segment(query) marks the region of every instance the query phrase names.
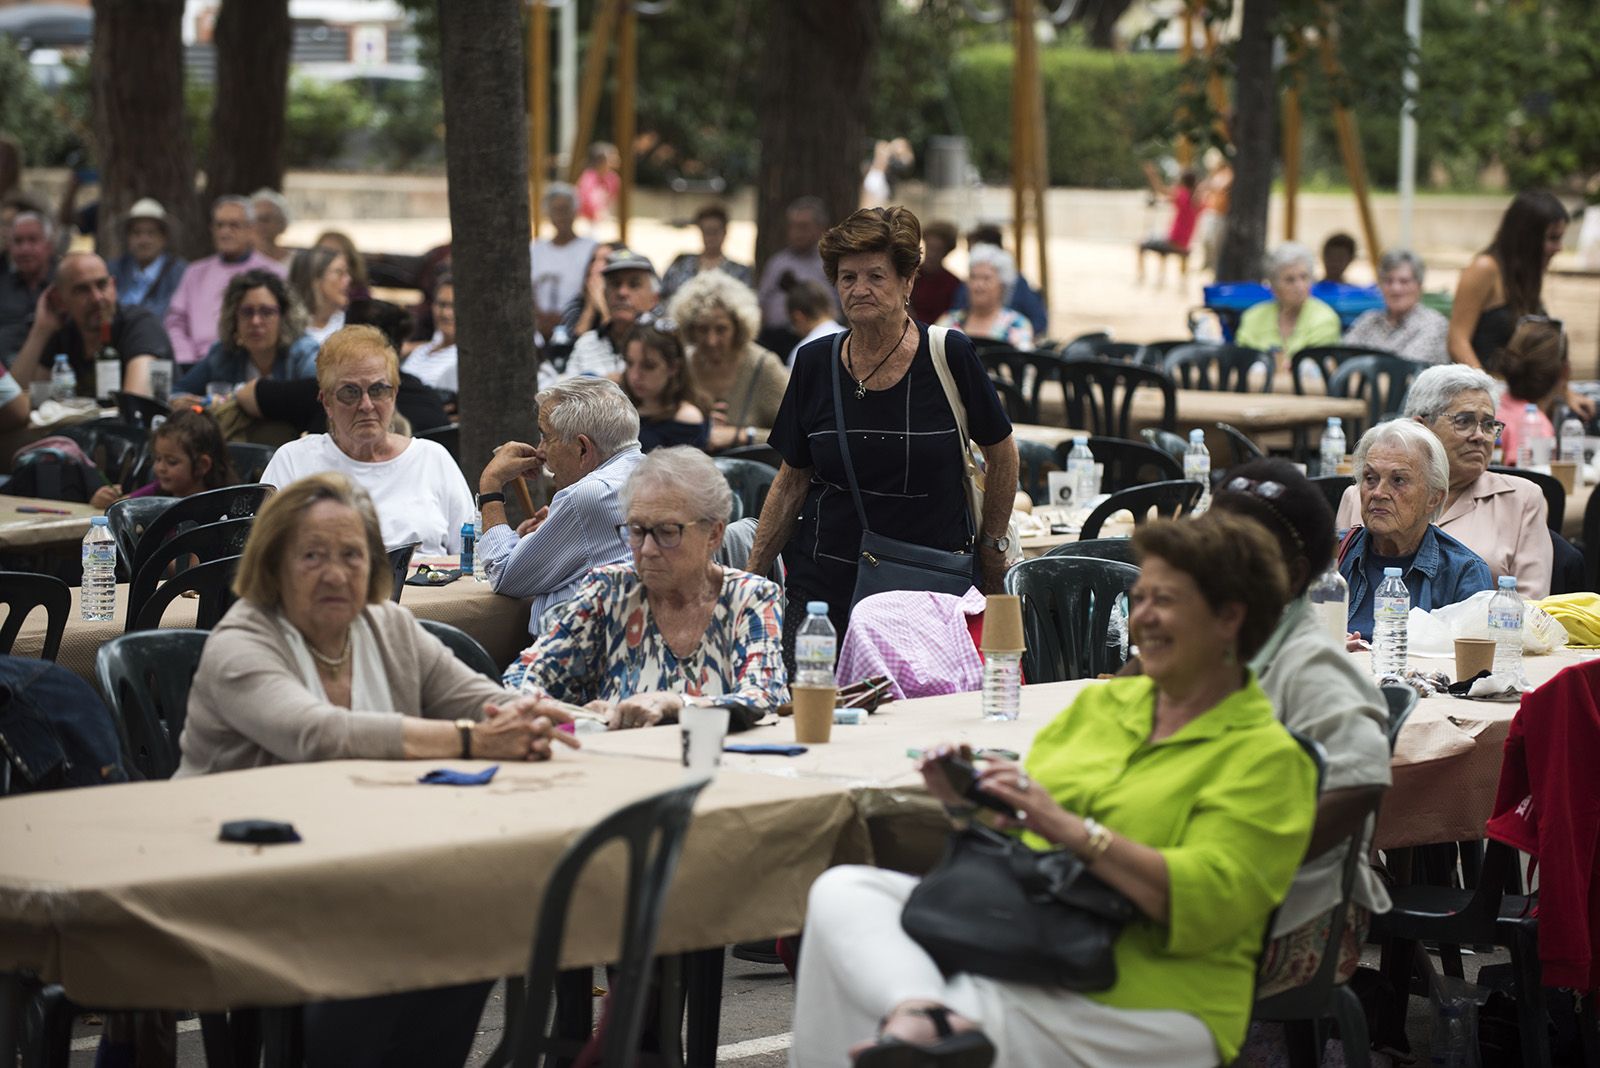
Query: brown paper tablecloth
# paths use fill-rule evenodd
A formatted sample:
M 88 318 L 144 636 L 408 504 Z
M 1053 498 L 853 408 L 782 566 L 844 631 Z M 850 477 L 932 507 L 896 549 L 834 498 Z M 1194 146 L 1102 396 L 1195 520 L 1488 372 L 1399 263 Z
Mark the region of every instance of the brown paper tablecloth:
M 424 786 L 414 779 L 440 762 L 335 762 L 271 767 L 168 782 L 138 783 L 7 799 L 0 810 L 0 969 L 27 968 L 64 985 L 72 999 L 97 1006 L 217 1009 L 369 995 L 519 974 L 526 967 L 537 909 L 550 871 L 565 846 L 608 811 L 684 781 L 679 764 L 562 751 L 548 764 L 505 764 L 487 787 Z M 828 864 L 867 859 L 849 790 L 822 781 L 787 781 L 726 770 L 701 796 L 664 915 L 658 948 L 669 954 L 799 930 L 809 885 Z M 623 883 L 622 849 L 602 851 L 574 891 L 563 960 L 568 967 L 615 959 Z M 250 846 L 217 842 L 220 823 L 237 818 L 287 819 L 305 839 L 296 845 Z M 659 737 L 676 745 L 679 731 L 663 728 Z
M 104 510 L 87 504 L 6 495 L 0 494 L 0 551 L 31 550 L 46 546 L 69 546 L 81 541 L 89 529 L 91 517 L 104 514 Z M 50 509 L 49 513 L 31 513 L 19 511 L 25 507 Z M 67 515 L 54 514 L 63 510 Z

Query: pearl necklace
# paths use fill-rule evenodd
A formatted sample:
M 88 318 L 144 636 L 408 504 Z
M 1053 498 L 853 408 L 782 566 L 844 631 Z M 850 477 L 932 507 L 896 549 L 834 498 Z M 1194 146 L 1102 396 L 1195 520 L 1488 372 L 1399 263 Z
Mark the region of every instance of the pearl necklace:
M 338 657 L 329 657 L 317 649 L 315 645 L 308 641 L 307 647 L 316 661 L 330 668 L 340 669 L 349 661 L 352 650 L 352 643 L 348 630 L 343 652 Z

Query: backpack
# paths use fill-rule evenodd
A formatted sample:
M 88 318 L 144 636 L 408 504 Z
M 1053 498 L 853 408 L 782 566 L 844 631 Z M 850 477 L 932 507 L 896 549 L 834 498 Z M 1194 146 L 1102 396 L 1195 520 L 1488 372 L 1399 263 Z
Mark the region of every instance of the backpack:
M 106 484 L 98 469 L 83 452 L 77 443 L 66 437 L 56 436 L 45 438 L 19 451 L 13 461 L 11 479 L 6 485 L 5 493 L 12 495 L 81 503 L 88 503 L 96 490 Z

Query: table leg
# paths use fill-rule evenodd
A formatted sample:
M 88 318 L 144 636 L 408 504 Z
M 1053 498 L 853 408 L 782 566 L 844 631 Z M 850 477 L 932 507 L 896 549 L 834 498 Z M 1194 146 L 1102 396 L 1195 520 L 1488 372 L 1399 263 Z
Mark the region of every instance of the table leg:
M 690 1068 L 715 1068 L 720 1028 L 720 1016 L 726 948 L 718 947 L 686 955 L 687 977 L 687 1063 Z

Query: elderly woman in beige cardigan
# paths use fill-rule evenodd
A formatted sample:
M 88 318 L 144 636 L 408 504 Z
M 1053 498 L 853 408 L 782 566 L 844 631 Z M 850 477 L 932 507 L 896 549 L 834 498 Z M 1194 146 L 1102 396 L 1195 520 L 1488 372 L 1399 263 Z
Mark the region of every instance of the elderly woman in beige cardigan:
M 392 580 L 374 507 L 367 492 L 342 474 L 325 472 L 292 483 L 271 497 L 256 518 L 235 585 L 241 598 L 209 637 L 190 694 L 178 777 L 271 764 L 347 758 L 384 759 L 475 758 L 503 760 L 549 759 L 553 738 L 576 746 L 573 736 L 555 730 L 552 720 L 563 718 L 556 706 L 514 694 L 462 664 L 407 611 L 389 601 Z

